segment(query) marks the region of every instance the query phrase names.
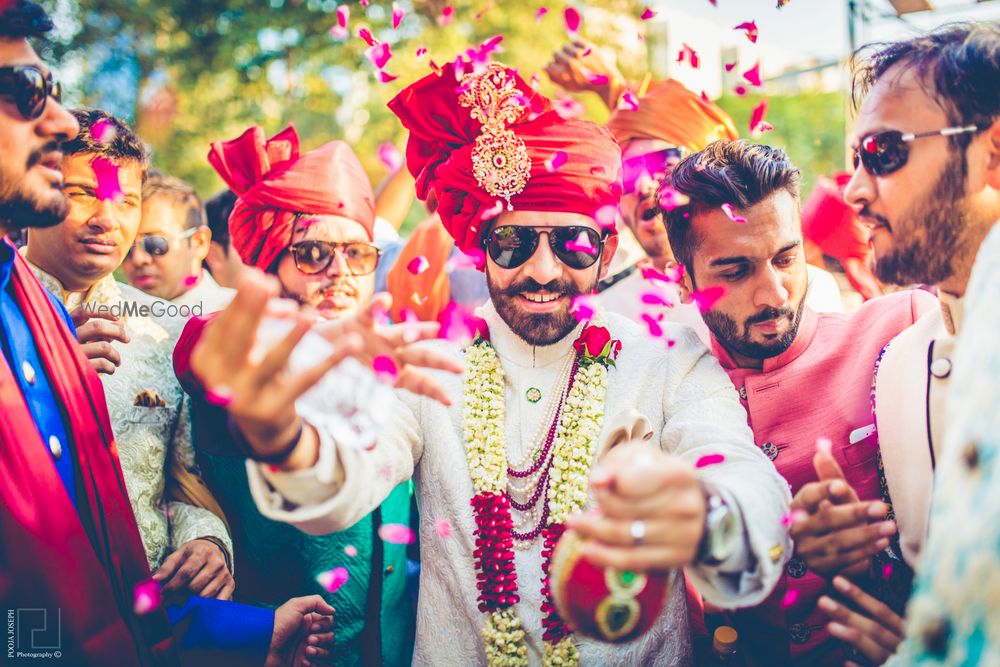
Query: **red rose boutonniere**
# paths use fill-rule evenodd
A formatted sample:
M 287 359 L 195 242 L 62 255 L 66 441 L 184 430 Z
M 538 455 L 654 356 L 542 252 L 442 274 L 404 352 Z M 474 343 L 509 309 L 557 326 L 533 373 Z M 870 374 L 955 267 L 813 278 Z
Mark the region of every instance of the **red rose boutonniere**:
M 591 363 L 599 363 L 607 367 L 614 367 L 616 359 L 622 347 L 620 340 L 612 339 L 608 330 L 604 327 L 592 326 L 586 326 L 574 344 L 574 348 L 580 356 L 580 365 L 587 365 Z

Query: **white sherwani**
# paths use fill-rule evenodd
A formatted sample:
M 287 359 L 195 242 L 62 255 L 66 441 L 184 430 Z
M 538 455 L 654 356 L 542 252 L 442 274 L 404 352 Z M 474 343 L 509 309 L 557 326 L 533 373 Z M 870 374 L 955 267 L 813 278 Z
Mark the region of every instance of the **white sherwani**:
M 203 270 L 196 285 L 171 301 L 174 305 L 187 306 L 194 308 L 201 307 L 201 314 L 206 315 L 225 309 L 235 296 L 236 291 L 232 289 L 221 287 L 214 279 L 209 272 Z
M 463 378 L 440 376 L 455 404 L 450 408 L 406 392 L 384 409 L 393 411 L 394 419 L 371 452 L 338 447 L 324 432 L 323 416 L 300 404 L 300 413 L 321 432 L 321 455 L 315 468 L 287 474 L 256 464 L 247 464 L 252 492 L 263 515 L 317 534 L 345 529 L 374 509 L 394 486 L 414 475 L 420 505 L 421 575 L 414 665 L 483 665 L 487 662 L 480 633 L 485 616 L 478 611 L 471 498 L 475 495 L 469 475 L 463 436 Z M 640 328 L 618 315 L 608 316 L 608 330 L 623 346 L 615 369 L 609 370 L 604 423 L 631 408 L 649 418 L 659 447 L 692 463 L 706 454 L 725 454 L 725 462 L 699 470 L 702 478 L 742 519 L 745 533 L 735 556 L 718 568 L 694 566 L 689 572 L 707 601 L 723 607 L 752 606 L 764 600 L 778 580 L 790 545 L 781 521 L 790 503 L 788 486 L 753 442 L 744 413 L 730 379 L 689 328 L 669 326 L 669 335 L 678 342 L 670 349 L 661 341 L 649 339 Z M 515 336 L 488 303 L 483 310 L 506 377 L 508 459 L 518 461 L 531 449 L 550 394 L 581 328 L 550 347 L 531 347 Z M 683 578 L 677 573 L 660 621 L 647 634 L 630 644 L 612 645 L 579 638 L 581 665 L 690 665 L 692 651 Z M 521 602 L 515 608 L 524 625 L 531 664 L 541 664 L 541 539 L 515 556 Z M 544 399 L 533 404 L 524 397 L 527 387 L 540 388 Z M 441 537 L 435 526 L 444 519 L 452 526 L 451 537 Z

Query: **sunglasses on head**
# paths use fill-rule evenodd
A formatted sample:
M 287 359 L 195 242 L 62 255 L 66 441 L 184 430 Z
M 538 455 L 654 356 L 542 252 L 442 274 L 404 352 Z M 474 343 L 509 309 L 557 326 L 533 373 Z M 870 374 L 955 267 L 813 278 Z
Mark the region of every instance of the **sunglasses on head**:
M 140 244 L 145 252 L 152 257 L 164 256 L 169 252 L 172 240 L 189 238 L 198 231 L 197 227 L 187 230 L 176 236 L 170 237 L 162 235 L 147 235 L 138 237 L 133 245 L 129 250 L 127 258 L 133 254 L 133 249 Z
M 862 137 L 857 147 L 853 149 L 853 164 L 856 171 L 862 165 L 872 176 L 885 176 L 899 170 L 907 163 L 909 152 L 909 143 L 921 138 L 937 136 L 950 136 L 979 131 L 978 127 L 973 125 L 958 127 L 950 127 L 939 130 L 919 133 L 905 133 L 895 130 L 890 130 L 873 133 Z
M 683 157 L 683 149 L 676 147 L 671 147 L 665 149 L 635 156 L 624 159 L 622 163 L 623 171 L 623 191 L 627 194 L 635 193 L 639 182 L 644 176 L 656 180 L 663 179 Z
M 337 243 L 318 240 L 303 240 L 290 245 L 288 249 L 292 256 L 299 271 L 305 274 L 317 274 L 326 271 L 332 263 L 336 254 L 340 253 L 344 258 L 351 274 L 355 276 L 367 275 L 375 271 L 381 252 L 376 246 L 367 243 L 359 242 Z
M 54 81 L 51 73 L 44 73 L 39 67 L 32 65 L 21 65 L 23 66 L 0 67 L 0 96 L 5 96 L 13 98 L 18 110 L 25 120 L 34 120 L 41 116 L 45 109 L 49 96 L 53 97 L 57 102 L 61 101 L 61 85 Z
M 604 237 L 594 229 L 584 226 L 569 226 L 565 227 L 504 225 L 493 229 L 487 237 L 485 243 L 486 250 L 497 265 L 505 269 L 517 268 L 529 260 L 538 248 L 540 236 L 546 233 L 551 251 L 564 264 L 570 268 L 579 270 L 589 268 L 598 260 L 604 243 Z

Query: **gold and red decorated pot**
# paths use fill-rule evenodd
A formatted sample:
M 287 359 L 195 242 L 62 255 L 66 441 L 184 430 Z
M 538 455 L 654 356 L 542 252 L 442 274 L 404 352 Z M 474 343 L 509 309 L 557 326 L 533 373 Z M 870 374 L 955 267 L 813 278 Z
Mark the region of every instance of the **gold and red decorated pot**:
M 550 569 L 550 584 L 557 609 L 563 620 L 577 633 L 606 642 L 614 643 L 631 641 L 646 632 L 655 622 L 662 612 L 669 589 L 669 573 L 641 573 L 598 567 L 582 557 L 583 542 L 574 531 L 567 530 L 556 545 Z

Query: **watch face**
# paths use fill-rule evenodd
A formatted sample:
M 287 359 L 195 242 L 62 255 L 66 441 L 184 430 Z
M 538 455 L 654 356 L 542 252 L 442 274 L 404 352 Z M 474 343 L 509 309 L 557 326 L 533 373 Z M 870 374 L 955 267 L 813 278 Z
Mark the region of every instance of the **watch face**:
M 715 561 L 724 561 L 732 554 L 735 544 L 735 518 L 726 505 L 722 504 L 712 512 L 714 516 L 710 516 L 711 528 L 709 555 Z

